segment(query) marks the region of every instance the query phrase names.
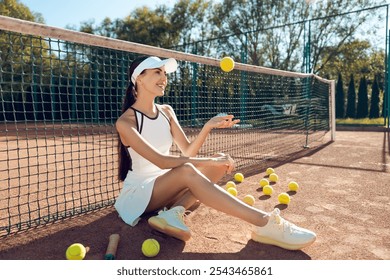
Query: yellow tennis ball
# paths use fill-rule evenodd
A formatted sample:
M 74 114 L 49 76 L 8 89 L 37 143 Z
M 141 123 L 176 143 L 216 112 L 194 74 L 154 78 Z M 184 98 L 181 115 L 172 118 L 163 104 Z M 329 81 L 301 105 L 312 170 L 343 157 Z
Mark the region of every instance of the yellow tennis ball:
M 243 182 L 244 178 L 244 175 L 241 173 L 237 173 L 234 175 L 234 179 L 238 182 Z
M 269 175 L 269 180 L 272 182 L 277 182 L 279 178 L 278 179 L 278 175 L 275 173 L 273 173 Z
M 251 206 L 253 206 L 255 202 L 255 200 L 254 196 L 247 194 L 249 195 L 247 195 L 243 197 L 243 201 L 247 204 Z
M 267 168 L 266 173 L 268 175 L 273 174 L 271 173 L 275 173 L 275 170 L 272 168 Z
M 232 181 L 228 181 L 226 184 L 225 188 L 227 189 L 231 187 L 236 188 L 237 187 L 235 183 Z
M 259 183 L 261 187 L 263 187 L 267 185 L 269 185 L 269 181 L 267 179 L 263 178 L 264 179 L 261 179 Z
M 227 189 L 227 192 L 234 196 L 237 196 L 238 192 L 236 188 L 232 187 L 231 187 Z
M 291 199 L 290 198 L 289 194 L 285 193 L 280 193 L 278 196 L 278 201 L 282 204 L 287 204 L 285 205 L 289 204 Z
M 273 191 L 273 187 L 269 185 L 267 185 L 263 187 L 263 193 L 266 195 L 272 195 Z
M 235 65 L 235 64 L 234 60 L 230 57 L 225 57 L 220 60 L 220 68 L 225 72 L 229 72 L 233 70 Z
M 290 181 L 292 182 L 289 182 L 288 187 L 289 190 L 294 191 L 298 191 L 299 187 L 298 183 L 294 181 Z
M 86 254 L 86 250 L 85 246 L 79 243 L 74 243 L 67 248 L 66 253 L 66 259 L 69 260 L 82 260 L 84 259 Z
M 160 249 L 160 245 L 158 241 L 154 239 L 147 239 L 143 242 L 142 247 L 142 253 L 147 257 L 154 257 L 159 253 Z

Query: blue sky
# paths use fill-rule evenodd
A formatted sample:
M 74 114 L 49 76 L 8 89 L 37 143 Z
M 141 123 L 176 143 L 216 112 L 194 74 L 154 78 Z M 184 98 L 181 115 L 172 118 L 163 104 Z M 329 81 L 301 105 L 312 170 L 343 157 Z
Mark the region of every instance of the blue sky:
M 41 13 L 43 16 L 47 25 L 64 28 L 68 25 L 74 27 L 78 27 L 82 22 L 94 19 L 96 24 L 99 24 L 105 17 L 109 17 L 112 19 L 123 18 L 136 8 L 146 6 L 154 8 L 158 5 L 164 4 L 168 6 L 173 6 L 178 0 L 97 0 L 28 0 L 19 0 L 19 2 L 27 6 L 31 11 Z

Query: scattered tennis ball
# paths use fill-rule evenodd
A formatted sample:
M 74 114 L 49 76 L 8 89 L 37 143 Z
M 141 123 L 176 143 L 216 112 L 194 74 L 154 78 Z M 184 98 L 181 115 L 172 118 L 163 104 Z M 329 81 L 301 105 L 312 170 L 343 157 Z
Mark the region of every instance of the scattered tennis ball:
M 247 195 L 243 197 L 243 201 L 247 204 L 251 206 L 253 206 L 255 202 L 255 198 L 251 195 L 247 194 L 249 195 Z
M 267 185 L 269 185 L 269 181 L 267 179 L 263 178 L 264 179 L 261 179 L 259 183 L 261 187 L 263 187 Z
M 235 187 L 231 187 L 227 189 L 227 192 L 234 196 L 237 196 L 238 192 L 236 188 Z
M 228 181 L 226 184 L 225 188 L 227 189 L 231 187 L 236 188 L 237 187 L 235 183 L 232 181 Z
M 269 175 L 269 180 L 272 182 L 277 182 L 279 178 L 277 174 L 275 173 L 273 173 Z
M 273 187 L 269 185 L 267 185 L 263 187 L 263 193 L 266 195 L 272 195 L 273 191 Z
M 237 173 L 234 175 L 234 179 L 238 182 L 243 182 L 244 178 L 244 175 L 241 173 Z
M 267 168 L 266 173 L 268 175 L 273 174 L 271 173 L 275 173 L 275 170 L 272 168 Z
M 235 64 L 234 60 L 230 57 L 225 57 L 220 60 L 220 68 L 225 72 L 229 72 L 233 70 L 235 65 Z
M 299 187 L 298 183 L 294 181 L 291 181 L 290 183 L 289 181 L 288 188 L 290 191 L 298 191 Z
M 282 204 L 287 204 L 285 205 L 289 204 L 291 199 L 290 198 L 289 194 L 285 193 L 280 193 L 278 196 L 278 201 Z
M 66 259 L 69 260 L 82 260 L 84 259 L 86 254 L 86 250 L 85 246 L 79 243 L 74 243 L 67 248 L 66 253 Z
M 142 253 L 147 257 L 154 257 L 158 254 L 160 250 L 160 246 L 159 242 L 155 239 L 147 239 L 143 242 L 142 247 Z

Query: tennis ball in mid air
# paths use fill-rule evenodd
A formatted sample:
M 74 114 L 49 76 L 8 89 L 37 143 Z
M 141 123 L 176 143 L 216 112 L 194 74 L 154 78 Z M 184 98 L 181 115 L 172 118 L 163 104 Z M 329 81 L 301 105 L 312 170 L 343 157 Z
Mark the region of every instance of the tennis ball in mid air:
M 227 188 L 225 189 L 232 188 L 230 187 L 236 188 L 236 184 L 232 181 L 229 181 L 227 182 L 225 187 Z
M 278 196 L 278 201 L 282 204 L 286 204 L 286 205 L 290 203 L 290 199 L 291 200 L 289 195 L 286 193 L 280 193 Z
M 263 178 L 264 179 L 261 179 L 259 183 L 261 187 L 263 187 L 267 185 L 269 185 L 269 181 L 267 179 Z
M 272 182 L 277 182 L 279 178 L 278 179 L 278 175 L 275 173 L 273 173 L 269 175 L 269 180 Z
M 234 60 L 230 57 L 225 57 L 220 60 L 220 68 L 225 72 L 229 72 L 233 70 L 235 65 L 235 64 Z
M 267 185 L 263 187 L 263 190 L 262 190 L 265 195 L 272 195 L 273 191 L 273 190 L 272 186 L 268 185 Z
M 273 174 L 271 173 L 275 173 L 275 170 L 272 168 L 267 168 L 266 173 L 268 175 Z
M 251 195 L 247 194 L 249 195 L 247 195 L 243 197 L 243 201 L 247 204 L 251 206 L 253 206 L 255 202 L 255 198 Z
M 234 175 L 234 179 L 238 182 L 243 182 L 244 178 L 244 175 L 241 173 L 237 173 Z
M 143 242 L 142 247 L 142 253 L 147 257 L 154 257 L 159 253 L 160 249 L 160 245 L 158 241 L 154 239 L 147 239 Z
M 231 187 L 227 189 L 227 192 L 234 196 L 237 196 L 238 192 L 236 188 L 235 187 Z
M 84 259 L 86 254 L 86 250 L 85 246 L 79 243 L 74 243 L 67 248 L 66 253 L 66 259 L 69 260 L 82 260 Z
M 290 183 L 289 181 L 288 188 L 290 191 L 298 191 L 299 187 L 298 183 L 294 181 L 291 181 Z

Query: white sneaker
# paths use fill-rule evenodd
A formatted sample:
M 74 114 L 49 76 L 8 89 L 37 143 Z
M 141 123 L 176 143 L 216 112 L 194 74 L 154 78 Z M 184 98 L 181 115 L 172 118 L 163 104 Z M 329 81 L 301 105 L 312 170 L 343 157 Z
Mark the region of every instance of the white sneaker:
M 159 211 L 158 215 L 150 218 L 148 220 L 149 225 L 153 228 L 159 231 L 176 238 L 185 241 L 189 240 L 191 238 L 191 234 L 189 228 L 185 225 L 184 220 L 185 208 L 181 206 L 177 206 L 166 211 L 166 209 Z
M 257 242 L 279 246 L 279 247 L 290 250 L 298 250 L 303 248 L 311 244 L 315 241 L 316 237 L 315 233 L 303 228 L 301 228 L 287 221 L 280 216 L 280 211 L 277 207 L 270 214 L 268 223 L 262 227 L 257 227 L 255 231 L 252 234 L 252 239 Z

